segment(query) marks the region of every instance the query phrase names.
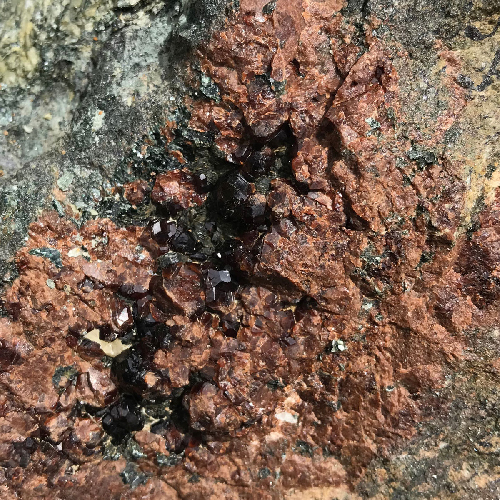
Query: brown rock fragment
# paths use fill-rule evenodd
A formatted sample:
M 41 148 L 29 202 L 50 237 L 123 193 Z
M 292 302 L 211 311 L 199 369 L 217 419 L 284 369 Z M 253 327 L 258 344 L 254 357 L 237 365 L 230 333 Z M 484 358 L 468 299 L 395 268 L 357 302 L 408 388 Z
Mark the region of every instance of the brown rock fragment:
M 144 202 L 146 196 L 150 190 L 149 184 L 145 181 L 140 179 L 131 182 L 124 185 L 124 196 L 127 201 L 134 205 L 139 205 Z
M 159 305 L 165 310 L 178 310 L 189 316 L 203 309 L 205 296 L 202 285 L 202 277 L 200 268 L 195 264 L 180 264 L 180 263 L 163 270 L 161 277 L 155 278 L 151 284 L 151 291 L 153 295 L 157 300 Z
M 155 184 L 152 191 L 151 197 L 153 201 L 169 207 L 175 210 L 188 208 L 201 205 L 205 200 L 205 196 L 199 193 L 194 181 L 193 177 L 187 169 L 181 170 L 172 170 L 157 176 Z
M 241 418 L 235 409 L 231 406 L 229 401 L 224 396 L 215 386 L 209 383 L 204 383 L 199 387 L 193 388 L 189 396 L 188 402 L 191 421 L 191 425 L 194 429 L 202 431 L 215 432 L 219 431 L 228 432 L 237 428 L 241 423 Z

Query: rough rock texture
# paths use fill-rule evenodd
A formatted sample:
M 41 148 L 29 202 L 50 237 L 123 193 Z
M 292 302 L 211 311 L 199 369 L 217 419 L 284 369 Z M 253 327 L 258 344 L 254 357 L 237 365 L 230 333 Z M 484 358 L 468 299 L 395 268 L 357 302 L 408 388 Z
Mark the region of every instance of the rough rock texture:
M 201 2 L 157 9 L 152 3 L 126 6 L 133 22 L 137 17 L 151 16 L 134 34 L 129 27 L 110 37 L 104 61 L 77 108 L 66 151 L 56 160 L 36 159 L 24 182 L 28 184 L 39 171 L 45 173 L 34 196 L 20 183 L 8 181 L 3 186 L 4 269 L 37 207 L 45 209 L 29 227 L 2 295 L 3 317 L 0 318 L 0 487 L 5 498 L 497 498 L 498 490 L 498 328 L 500 322 L 500 191 L 493 142 L 499 122 L 489 118 L 477 128 L 480 117 L 498 100 L 496 55 L 480 77 L 470 72 L 476 53 L 473 45 L 498 39 L 494 16 L 498 9 L 480 4 L 403 2 L 397 8 L 383 1 L 244 1 L 227 7 L 225 24 L 213 24 L 223 4 Z M 146 39 L 157 48 L 140 61 L 154 84 L 123 107 L 118 90 L 142 71 L 131 64 Z M 27 65 L 8 74 L 11 84 L 33 77 Z M 206 13 L 197 26 L 186 28 L 196 14 Z M 462 20 L 482 20 L 481 30 Z M 30 202 L 18 214 L 19 199 Z

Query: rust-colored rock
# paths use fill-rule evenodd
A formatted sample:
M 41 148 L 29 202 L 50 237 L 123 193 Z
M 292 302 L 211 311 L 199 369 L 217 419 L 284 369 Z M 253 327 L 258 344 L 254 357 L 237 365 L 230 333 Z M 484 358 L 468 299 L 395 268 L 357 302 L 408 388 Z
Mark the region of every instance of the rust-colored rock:
M 202 278 L 199 266 L 192 264 L 177 264 L 163 271 L 160 279 L 156 278 L 152 283 L 151 288 L 152 295 L 156 298 L 157 302 L 162 309 L 166 311 L 179 311 L 189 316 L 202 310 L 205 304 L 204 300 L 205 296 L 202 285 Z
M 458 165 L 396 134 L 394 122 L 400 111 L 398 80 L 389 51 L 368 34 L 362 55 L 340 15 L 341 1 L 277 1 L 273 9 L 258 1 L 242 2 L 241 10 L 199 53 L 203 70 L 220 89 L 220 102 L 187 99 L 192 130 L 210 133 L 226 160 L 211 187 L 202 189 L 187 168 L 159 173 L 150 197 L 160 213 L 145 227 L 119 228 L 107 219 L 88 222 L 79 227 L 51 212 L 31 225 L 30 236 L 17 258 L 20 275 L 6 295 L 5 305 L 10 317 L 0 319 L 0 383 L 8 395 L 1 404 L 4 435 L 0 444 L 1 463 L 17 478 L 11 490 L 27 495 L 36 490 L 41 499 L 55 491 L 60 498 L 90 498 L 90 494 L 123 498 L 281 498 L 291 488 L 338 487 L 356 480 L 375 456 L 387 456 L 394 444 L 415 434 L 415 424 L 428 415 L 434 392 L 444 385 L 447 367 L 463 355 L 463 331 L 489 315 L 495 317 L 499 293 L 500 193 L 478 219 L 478 228 L 468 234 L 461 228 L 466 189 Z M 133 204 L 145 203 L 148 192 L 144 182 L 125 185 L 124 197 Z M 103 461 L 100 446 L 110 453 L 117 442 L 125 459 Z M 104 358 L 106 343 L 116 342 L 121 352 Z M 438 136 L 453 122 L 451 114 L 438 122 Z M 456 89 L 455 115 L 463 103 L 461 91 Z M 90 330 L 99 330 L 99 337 L 85 338 Z
M 198 189 L 194 182 L 193 176 L 185 169 L 183 170 L 173 170 L 157 176 L 156 181 L 151 194 L 151 198 L 154 202 L 176 209 L 185 209 L 194 206 L 201 205 L 205 199 L 203 195 L 198 193 Z
M 133 205 L 139 205 L 144 202 L 145 199 L 150 190 L 149 184 L 145 181 L 140 179 L 135 181 L 128 183 L 124 185 L 124 191 L 123 195 L 127 201 L 129 201 Z

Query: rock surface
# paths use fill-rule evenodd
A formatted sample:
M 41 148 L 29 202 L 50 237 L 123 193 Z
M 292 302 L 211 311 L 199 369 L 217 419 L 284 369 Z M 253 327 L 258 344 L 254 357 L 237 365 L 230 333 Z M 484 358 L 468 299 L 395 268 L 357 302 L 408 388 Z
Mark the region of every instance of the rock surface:
M 498 498 L 498 348 L 500 281 L 500 192 L 497 167 L 498 37 L 499 2 L 408 2 L 315 0 L 216 2 L 121 2 L 67 5 L 56 15 L 50 3 L 23 14 L 21 25 L 4 24 L 12 39 L 24 39 L 21 51 L 2 41 L 5 110 L 12 115 L 3 135 L 4 180 L 0 181 L 2 300 L 0 323 L 0 489 L 4 498 L 272 498 Z M 74 43 L 73 59 L 66 64 L 57 130 L 40 127 L 34 141 L 30 132 L 40 107 L 13 116 L 36 91 L 38 104 L 53 89 L 68 43 Z M 41 13 L 57 18 L 55 33 L 40 29 Z M 89 38 L 97 43 L 90 57 Z

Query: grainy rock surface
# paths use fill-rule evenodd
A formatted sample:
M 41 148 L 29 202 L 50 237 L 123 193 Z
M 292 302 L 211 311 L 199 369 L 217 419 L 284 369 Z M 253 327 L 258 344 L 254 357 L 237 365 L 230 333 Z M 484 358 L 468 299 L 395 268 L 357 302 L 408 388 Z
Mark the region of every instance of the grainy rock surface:
M 2 51 L 2 153 L 0 268 L 4 281 L 0 327 L 0 489 L 4 498 L 272 498 L 498 498 L 498 349 L 500 281 L 500 193 L 498 171 L 498 2 L 356 1 L 127 2 L 33 2 L 25 12 L 15 1 L 4 12 Z

